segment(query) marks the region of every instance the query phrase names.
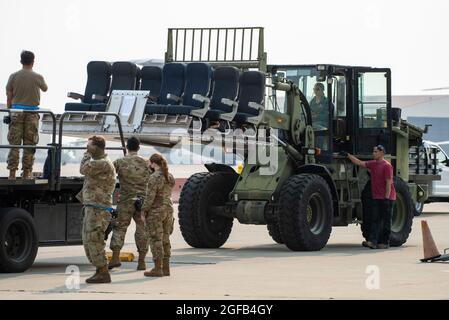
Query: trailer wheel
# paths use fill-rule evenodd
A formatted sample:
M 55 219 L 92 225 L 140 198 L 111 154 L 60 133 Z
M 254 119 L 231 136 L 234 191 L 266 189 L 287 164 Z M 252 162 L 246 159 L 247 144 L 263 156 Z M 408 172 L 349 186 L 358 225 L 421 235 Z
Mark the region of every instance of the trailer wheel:
M 267 224 L 267 227 L 269 234 L 274 241 L 279 244 L 284 244 L 284 242 L 283 242 L 280 230 L 278 223 L 273 223 L 271 224 Z
M 403 245 L 407 240 L 411 231 L 415 209 L 411 195 L 407 184 L 401 179 L 397 177 L 394 177 L 394 184 L 397 195 L 397 198 L 394 204 L 390 238 L 390 245 L 394 247 Z M 362 192 L 363 214 L 363 222 L 361 226 L 363 237 L 368 240 L 371 223 L 370 219 L 371 213 L 371 187 L 369 181 Z
M 190 246 L 197 248 L 219 248 L 226 242 L 230 234 L 233 223 L 233 218 L 229 218 L 217 215 L 211 211 L 211 207 L 216 206 L 224 206 L 228 199 L 229 194 L 232 190 L 236 182 L 238 175 L 231 173 L 219 172 L 211 173 L 208 172 L 195 174 L 188 179 L 184 185 L 180 196 L 178 213 L 181 232 L 184 239 Z
M 333 206 L 331 193 L 329 187 L 323 178 L 314 174 L 299 174 L 289 178 L 282 187 L 280 194 L 279 205 L 279 223 L 282 239 L 288 248 L 294 251 L 317 251 L 323 248 L 327 243 L 332 230 L 333 216 Z
M 25 210 L 20 208 L 4 208 L 0 210 L 0 272 L 9 273 L 18 273 L 26 271 L 33 263 L 37 254 L 38 248 L 38 238 L 33 219 L 29 213 Z

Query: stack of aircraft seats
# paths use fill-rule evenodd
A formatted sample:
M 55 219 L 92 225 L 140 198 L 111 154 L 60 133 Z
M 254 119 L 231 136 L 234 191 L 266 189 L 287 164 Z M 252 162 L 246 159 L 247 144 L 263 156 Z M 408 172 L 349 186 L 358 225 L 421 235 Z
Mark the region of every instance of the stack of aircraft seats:
M 113 90 L 135 90 L 138 82 L 138 67 L 134 63 L 126 62 L 115 62 L 112 66 L 112 80 L 110 90 L 110 96 Z M 102 112 L 106 111 L 107 103 L 109 96 L 102 96 L 103 97 L 93 96 L 97 99 L 102 100 L 102 103 L 94 103 L 91 107 L 91 111 L 98 112 Z
M 90 61 L 87 66 L 87 72 L 88 76 L 84 95 L 72 92 L 69 92 L 67 96 L 77 100 L 82 100 L 78 103 L 66 103 L 65 108 L 66 111 L 90 111 L 92 104 L 101 102 L 101 101 L 93 99 L 93 95 L 97 95 L 104 96 L 108 93 L 110 84 L 111 74 L 111 67 L 110 63 L 103 61 Z
M 233 121 L 239 127 L 248 123 L 254 123 L 253 119 L 261 115 L 263 110 L 265 90 L 265 74 L 259 71 L 245 71 L 240 78 L 240 90 L 238 100 L 238 108 Z
M 160 94 L 161 89 L 162 77 L 162 68 L 155 66 L 144 66 L 141 70 L 141 85 L 140 90 L 145 91 L 150 91 L 150 101 L 156 102 Z
M 210 91 L 212 78 L 212 69 L 210 65 L 206 63 L 188 63 L 185 69 L 185 88 L 182 96 L 173 95 L 172 92 L 167 92 L 167 96 L 165 97 L 164 83 L 175 81 L 171 77 L 167 80 L 170 74 L 166 73 L 165 69 L 169 64 L 164 67 L 161 95 L 158 100 L 164 99 L 175 101 L 175 103 L 161 104 L 150 106 L 146 108 L 146 113 L 151 114 L 187 115 L 190 115 L 192 111 L 201 109 L 207 112 L 207 104 L 209 100 L 208 96 Z

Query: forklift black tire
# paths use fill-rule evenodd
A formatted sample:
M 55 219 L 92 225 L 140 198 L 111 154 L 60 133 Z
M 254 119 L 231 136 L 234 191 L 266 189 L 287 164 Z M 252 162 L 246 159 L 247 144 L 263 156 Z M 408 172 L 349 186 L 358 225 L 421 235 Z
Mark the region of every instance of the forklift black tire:
M 401 179 L 397 177 L 394 177 L 394 184 L 397 195 L 397 198 L 394 204 L 390 240 L 390 246 L 395 247 L 403 245 L 407 240 L 411 232 L 415 210 L 414 204 L 407 184 Z M 370 223 L 371 209 L 370 205 L 371 197 L 371 187 L 369 181 L 362 192 L 363 216 L 363 222 L 361 226 L 363 237 L 368 240 L 371 221 Z
M 38 237 L 32 216 L 26 210 L 19 208 L 2 208 L 0 211 L 0 272 L 5 273 L 20 273 L 29 269 L 34 262 L 38 249 Z
M 397 198 L 394 204 L 392 222 L 390 240 L 390 246 L 395 247 L 403 245 L 407 240 L 411 232 L 415 210 L 413 200 L 407 183 L 398 177 L 394 177 L 394 184 L 397 195 Z
M 369 236 L 370 224 L 372 200 L 371 186 L 371 182 L 369 179 L 363 190 L 361 195 L 362 205 L 363 214 L 361 226 L 362 236 L 368 241 Z
M 233 218 L 229 218 L 213 214 L 209 208 L 212 206 L 224 206 L 228 200 L 229 194 L 235 185 L 238 176 L 237 174 L 222 172 L 206 172 L 192 175 L 184 185 L 180 196 L 178 214 L 180 227 L 183 238 L 190 246 L 197 248 L 220 248 L 227 240 L 233 227 Z
M 291 177 L 285 182 L 281 189 L 279 203 L 279 223 L 282 239 L 287 247 L 294 251 L 316 251 L 320 250 L 327 244 L 332 230 L 333 218 L 333 203 L 330 189 L 326 181 L 320 176 L 313 174 L 299 174 Z
M 280 229 L 278 223 L 274 223 L 270 224 L 267 224 L 267 227 L 269 234 L 274 241 L 279 244 L 284 244 L 280 231 Z

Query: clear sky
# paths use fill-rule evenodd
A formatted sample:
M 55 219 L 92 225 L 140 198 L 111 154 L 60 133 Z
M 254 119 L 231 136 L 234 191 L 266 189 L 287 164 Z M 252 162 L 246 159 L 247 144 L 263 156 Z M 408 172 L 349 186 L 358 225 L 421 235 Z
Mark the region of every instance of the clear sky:
M 49 91 L 42 96 L 41 106 L 62 112 L 68 90 L 83 93 L 86 79 L 86 64 L 91 60 L 127 60 L 145 58 L 163 59 L 166 43 L 166 28 L 171 27 L 205 27 L 260 26 L 265 27 L 265 44 L 269 63 L 327 63 L 390 67 L 393 74 L 393 94 L 425 94 L 422 89 L 449 86 L 448 72 L 449 68 L 449 18 L 449 0 L 410 1 L 394 0 L 330 0 L 260 1 L 228 0 L 224 1 L 202 0 L 171 0 L 167 1 L 119 0 L 38 0 L 0 0 L 0 84 L 2 88 L 0 103 L 5 101 L 5 86 L 9 74 L 20 68 L 19 55 L 22 49 L 33 50 L 36 55 L 35 70 L 43 74 L 49 84 Z M 434 93 L 449 93 L 449 90 Z

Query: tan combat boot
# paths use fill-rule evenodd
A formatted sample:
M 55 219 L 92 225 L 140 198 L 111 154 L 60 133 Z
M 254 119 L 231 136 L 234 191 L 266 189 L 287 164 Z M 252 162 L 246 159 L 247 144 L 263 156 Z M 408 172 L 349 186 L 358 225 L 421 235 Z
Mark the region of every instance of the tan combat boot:
M 28 180 L 32 180 L 32 178 L 33 180 L 32 171 L 28 169 L 24 169 L 23 172 L 23 179 Z
M 120 250 L 113 250 L 113 254 L 111 260 L 108 265 L 108 269 L 111 269 L 122 266 L 121 265 L 120 258 Z
M 16 170 L 10 170 L 10 174 L 9 175 L 8 180 L 16 180 Z
M 170 276 L 170 259 L 171 258 L 167 257 L 163 259 L 163 266 L 162 264 L 163 274 L 165 276 Z
M 138 264 L 137 269 L 138 271 L 142 270 L 146 270 L 146 265 L 145 261 L 146 253 L 139 253 Z
M 98 268 L 96 273 L 90 278 L 86 279 L 86 283 L 111 283 L 111 279 L 107 266 L 103 266 L 105 267 Z
M 145 276 L 148 277 L 161 277 L 163 276 L 162 263 L 162 259 L 154 259 L 155 267 L 151 270 L 144 273 Z

